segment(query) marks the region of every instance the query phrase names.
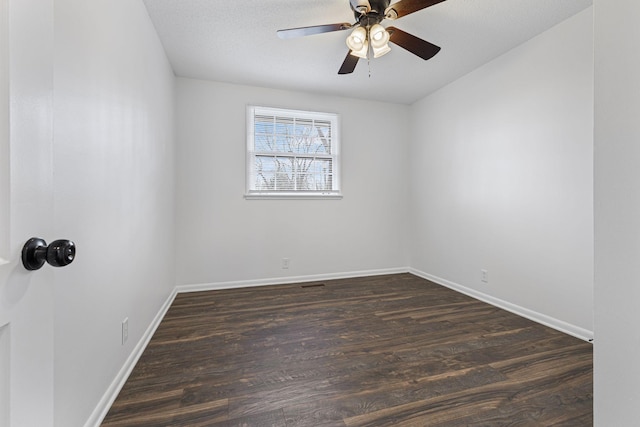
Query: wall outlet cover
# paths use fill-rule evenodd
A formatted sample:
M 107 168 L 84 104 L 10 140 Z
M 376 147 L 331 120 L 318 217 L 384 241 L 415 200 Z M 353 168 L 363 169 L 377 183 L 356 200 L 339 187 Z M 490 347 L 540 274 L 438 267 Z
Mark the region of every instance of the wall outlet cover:
M 482 269 L 481 272 L 481 281 L 484 283 L 488 283 L 488 271 L 484 269 Z
M 123 345 L 127 342 L 128 338 L 128 317 L 122 321 L 122 330 L 121 328 L 122 336 L 122 340 L 121 344 Z

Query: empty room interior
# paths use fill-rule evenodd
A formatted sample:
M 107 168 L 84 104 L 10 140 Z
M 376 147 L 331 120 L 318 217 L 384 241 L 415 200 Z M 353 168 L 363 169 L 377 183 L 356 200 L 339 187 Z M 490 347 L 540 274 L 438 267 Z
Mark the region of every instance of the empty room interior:
M 0 153 L 0 427 L 40 426 L 193 425 L 321 426 L 382 425 L 635 425 L 640 389 L 638 378 L 640 250 L 640 88 L 639 4 L 630 0 L 520 0 L 364 0 L 229 2 L 214 0 L 2 0 L 2 137 Z M 72 239 L 74 251 L 59 269 L 46 241 Z M 28 267 L 25 241 L 43 238 L 39 268 Z

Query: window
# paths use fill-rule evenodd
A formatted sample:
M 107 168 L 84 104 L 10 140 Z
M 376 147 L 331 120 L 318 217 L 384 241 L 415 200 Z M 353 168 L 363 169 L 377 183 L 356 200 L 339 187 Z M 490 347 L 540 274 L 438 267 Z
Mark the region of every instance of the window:
M 339 177 L 339 139 L 338 116 L 334 114 L 249 106 L 247 114 L 247 186 L 246 197 L 320 197 L 324 196 L 333 197 L 340 196 Z

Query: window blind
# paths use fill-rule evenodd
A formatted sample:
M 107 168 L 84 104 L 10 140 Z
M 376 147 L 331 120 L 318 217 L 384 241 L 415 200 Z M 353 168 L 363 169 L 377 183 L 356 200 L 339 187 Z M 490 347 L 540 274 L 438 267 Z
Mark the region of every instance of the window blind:
M 339 159 L 338 118 L 335 114 L 250 106 L 248 110 L 247 143 L 247 194 L 280 195 L 284 194 L 295 195 L 326 195 L 339 194 Z

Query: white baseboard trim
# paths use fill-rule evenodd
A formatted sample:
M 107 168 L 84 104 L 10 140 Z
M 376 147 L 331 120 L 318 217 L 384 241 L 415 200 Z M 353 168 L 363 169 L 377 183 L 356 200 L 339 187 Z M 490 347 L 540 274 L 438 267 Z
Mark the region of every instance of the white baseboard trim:
M 523 317 L 588 342 L 593 342 L 594 332 L 532 310 L 517 305 L 478 291 L 447 280 L 415 269 L 410 268 L 408 272 L 474 298 Z
M 285 284 L 312 282 L 317 281 L 341 279 L 359 277 L 376 276 L 390 274 L 397 274 L 409 272 L 409 267 L 393 268 L 336 273 L 312 275 L 298 276 L 280 277 L 264 279 L 222 282 L 182 285 L 176 287 L 178 293 L 183 293 L 227 289 Z
M 106 391 L 91 415 L 83 427 L 99 427 L 106 416 L 108 412 L 145 349 L 175 298 L 177 294 L 175 287 L 164 303 L 143 335 Z

